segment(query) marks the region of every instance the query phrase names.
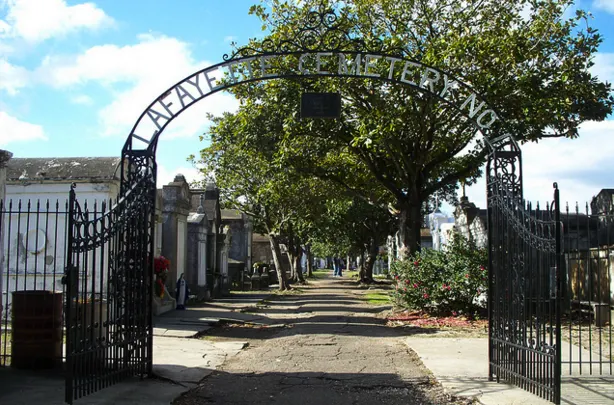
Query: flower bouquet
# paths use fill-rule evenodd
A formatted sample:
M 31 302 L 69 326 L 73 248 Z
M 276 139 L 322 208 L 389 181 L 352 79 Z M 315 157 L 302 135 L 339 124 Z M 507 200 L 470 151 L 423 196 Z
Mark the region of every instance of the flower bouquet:
M 165 284 L 169 270 L 170 265 L 170 261 L 163 256 L 158 257 L 154 258 L 154 275 L 156 276 L 155 285 L 155 293 L 158 298 L 163 298 L 165 294 Z

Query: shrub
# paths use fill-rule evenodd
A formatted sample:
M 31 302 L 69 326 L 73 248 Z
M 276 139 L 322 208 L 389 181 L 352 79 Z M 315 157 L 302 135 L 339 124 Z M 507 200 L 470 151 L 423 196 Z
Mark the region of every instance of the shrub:
M 455 234 L 450 243 L 443 252 L 430 249 L 423 249 L 408 260 L 395 262 L 392 267 L 392 275 L 395 280 L 396 287 L 393 294 L 397 304 L 412 309 L 417 309 L 440 314 L 458 313 L 473 314 L 477 309 L 477 298 L 486 293 L 488 282 L 486 266 L 487 262 L 487 251 L 478 247 L 459 234 Z

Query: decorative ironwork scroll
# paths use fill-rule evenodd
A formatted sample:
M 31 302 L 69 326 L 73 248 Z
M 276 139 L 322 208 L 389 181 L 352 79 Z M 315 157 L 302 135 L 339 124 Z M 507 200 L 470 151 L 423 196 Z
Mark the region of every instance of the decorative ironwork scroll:
M 329 52 L 341 52 L 382 53 L 393 54 L 397 56 L 403 56 L 403 50 L 399 48 L 386 49 L 384 41 L 379 38 L 371 38 L 367 40 L 352 31 L 352 27 L 344 26 L 343 23 L 348 15 L 338 15 L 336 11 L 330 9 L 308 10 L 303 20 L 303 25 L 278 40 L 267 38 L 261 41 L 255 41 L 250 45 L 240 47 L 231 54 L 223 54 L 223 60 L 228 61 L 240 58 L 261 55 L 281 53 L 316 52 L 325 50 Z
M 491 152 L 487 165 L 489 263 L 489 378 L 507 381 L 558 404 L 560 399 L 561 356 L 560 349 L 560 285 L 558 275 L 560 271 L 560 213 L 558 189 L 556 189 L 553 203 L 542 210 L 525 203 L 522 196 L 521 152 L 516 142 L 510 137 L 498 144 L 491 144 Z
M 73 189 L 71 195 L 67 269 L 69 299 L 66 304 L 67 320 L 67 363 L 66 398 L 68 402 L 131 376 L 150 374 L 152 361 L 152 275 L 156 181 L 156 148 L 159 137 L 173 120 L 188 108 L 206 97 L 241 84 L 283 78 L 363 78 L 404 85 L 439 100 L 459 117 L 476 125 L 494 151 L 489 162 L 489 223 L 492 277 L 490 285 L 508 281 L 506 273 L 514 274 L 513 291 L 497 290 L 496 303 L 502 303 L 491 314 L 494 329 L 491 336 L 491 356 L 491 375 L 520 377 L 518 356 L 551 356 L 549 347 L 560 347 L 526 331 L 527 324 L 551 325 L 544 321 L 542 311 L 532 320 L 527 319 L 530 309 L 521 310 L 522 316 L 506 317 L 500 308 L 507 309 L 509 292 L 526 307 L 534 304 L 527 286 L 527 271 L 533 263 L 533 251 L 539 250 L 551 256 L 551 228 L 547 219 L 530 220 L 530 212 L 522 208 L 522 176 L 520 172 L 520 151 L 514 141 L 506 134 L 493 138 L 489 132 L 500 118 L 495 109 L 470 86 L 446 72 L 409 58 L 399 49 L 387 49 L 379 38 L 363 38 L 348 25 L 345 16 L 330 10 L 309 11 L 302 26 L 279 41 L 266 39 L 238 49 L 218 63 L 195 72 L 161 93 L 142 113 L 131 130 L 122 150 L 121 187 L 117 204 L 97 215 L 80 208 Z M 537 383 L 549 393 L 554 392 L 549 381 Z M 87 302 L 102 302 L 98 315 Z M 98 271 L 108 273 L 104 284 Z M 513 254 L 513 264 L 506 258 L 508 253 Z M 519 256 L 521 248 L 530 250 Z M 510 361 L 515 364 L 512 368 L 505 367 Z
M 155 156 L 151 153 L 134 153 L 123 155 L 122 174 L 122 189 L 117 203 L 90 208 L 78 202 L 74 186 L 70 194 L 66 278 L 66 289 L 67 295 L 65 312 L 66 332 L 66 382 L 65 399 L 68 403 L 132 376 L 143 376 L 151 374 L 153 342 L 152 317 L 153 273 L 150 265 L 153 261 L 153 251 L 156 180 Z

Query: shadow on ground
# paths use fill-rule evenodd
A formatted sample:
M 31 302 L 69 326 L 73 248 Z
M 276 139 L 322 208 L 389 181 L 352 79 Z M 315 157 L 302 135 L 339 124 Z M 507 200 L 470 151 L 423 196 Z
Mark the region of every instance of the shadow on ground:
M 307 334 L 336 334 L 371 337 L 399 337 L 421 333 L 427 335 L 437 334 L 439 330 L 434 328 L 391 328 L 386 325 L 385 315 L 393 307 L 389 305 L 368 305 L 365 295 L 374 292 L 381 292 L 386 285 L 377 285 L 372 288 L 365 288 L 353 280 L 327 278 L 301 286 L 302 294 L 277 295 L 272 293 L 267 295 L 260 292 L 253 294 L 243 292 L 196 307 L 191 307 L 184 311 L 175 311 L 158 318 L 159 322 L 179 317 L 180 321 L 173 324 L 174 330 L 183 328 L 192 330 L 194 323 L 214 319 L 222 320 L 218 325 L 202 332 L 199 337 L 216 338 L 252 339 L 259 340 L 272 338 L 278 334 L 285 336 Z
M 203 381 L 198 388 L 185 394 L 173 401 L 173 405 L 215 404 L 236 405 L 282 404 L 287 405 L 321 404 L 332 405 L 361 405 L 383 404 L 392 405 L 433 404 L 471 404 L 469 399 L 453 399 L 445 395 L 441 389 L 432 389 L 437 385 L 430 377 L 424 377 L 402 380 L 395 374 L 299 372 L 293 373 L 274 372 L 254 373 L 232 373 L 216 371 Z
M 183 386 L 155 378 L 129 378 L 119 383 L 101 389 L 98 381 L 92 381 L 91 387 L 84 387 L 81 393 L 86 396 L 74 402 L 78 405 L 167 405 L 182 393 L 187 391 L 188 387 Z M 35 405 L 39 404 L 52 405 L 64 405 L 65 389 L 65 374 L 60 370 L 33 371 L 17 370 L 8 368 L 0 368 L 0 405 Z M 96 387 L 101 390 L 86 395 Z

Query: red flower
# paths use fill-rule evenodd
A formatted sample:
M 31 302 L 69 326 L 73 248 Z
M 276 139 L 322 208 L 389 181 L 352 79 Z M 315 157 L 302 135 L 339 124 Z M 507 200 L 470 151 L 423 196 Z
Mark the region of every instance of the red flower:
M 407 289 L 408 288 L 404 287 L 404 291 L 407 291 Z
M 423 296 L 423 298 L 428 299 L 429 297 L 430 296 L 426 293 L 424 293 Z
M 169 270 L 170 265 L 170 261 L 163 256 L 159 256 L 159 257 L 154 258 L 154 273 L 157 274 L 161 274 Z
M 419 262 L 418 261 L 414 261 L 414 266 L 419 266 Z
M 409 280 L 405 280 L 405 284 L 409 285 L 410 283 L 410 281 Z
M 413 286 L 413 288 L 418 288 L 418 284 L 414 283 Z
M 398 280 L 399 280 L 399 276 L 397 275 L 395 275 L 395 279 Z
M 485 271 L 486 271 L 486 270 L 484 266 L 480 266 L 480 270 Z
M 469 279 L 467 278 L 469 278 L 469 274 L 465 274 L 465 278 Z
M 453 316 L 457 316 L 459 314 L 455 311 L 453 311 L 452 314 Z

